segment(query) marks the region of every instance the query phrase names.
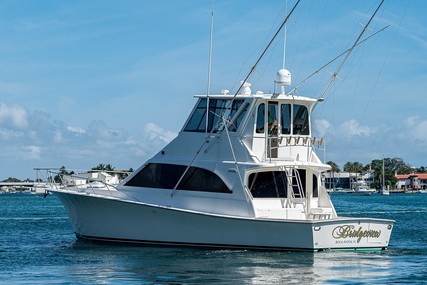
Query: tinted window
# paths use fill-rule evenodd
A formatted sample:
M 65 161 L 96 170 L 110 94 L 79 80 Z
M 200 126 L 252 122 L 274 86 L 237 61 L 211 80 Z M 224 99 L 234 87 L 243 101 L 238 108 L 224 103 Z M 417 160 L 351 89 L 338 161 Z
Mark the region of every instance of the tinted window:
M 142 169 L 126 183 L 126 186 L 132 186 L 152 188 L 173 189 L 187 168 L 187 166 L 179 165 L 150 163 Z M 196 167 L 189 167 L 183 178 L 177 188 L 178 190 L 200 191 L 209 192 L 232 193 L 218 175 L 208 170 Z
M 296 135 L 300 134 L 301 135 L 309 135 L 309 134 L 308 111 L 306 107 L 301 105 L 294 104 L 293 107 L 293 134 Z
M 201 99 L 198 105 L 191 116 L 191 118 L 187 124 L 184 130 L 185 131 L 201 132 L 205 131 L 206 127 L 206 120 L 205 122 L 206 116 L 206 99 Z
M 242 109 L 236 118 L 234 119 L 229 128 L 229 130 L 233 132 L 237 130 L 242 122 L 247 112 L 249 105 L 249 103 L 245 103 L 244 107 Z M 240 109 L 240 104 L 239 107 Z M 233 117 L 232 115 L 231 117 Z
M 258 106 L 257 114 L 256 129 L 256 133 L 264 133 L 264 129 L 265 113 L 265 107 L 264 103 L 263 103 Z
M 262 172 L 254 173 L 250 174 L 249 179 L 249 188 L 253 197 L 256 198 L 287 198 L 287 181 L 285 172 L 277 171 L 272 172 Z
M 313 197 L 318 197 L 318 185 L 317 176 L 313 174 Z
M 276 102 L 269 102 L 268 105 L 268 116 L 267 114 L 268 122 L 268 134 L 271 135 L 277 135 L 277 128 L 278 124 L 277 120 L 278 110 L 278 103 Z
M 222 127 L 221 117 L 223 116 L 226 120 L 230 120 L 236 113 L 242 104 L 243 100 L 212 99 L 209 99 L 209 112 L 207 130 L 209 133 L 214 127 L 215 129 L 214 131 L 220 130 Z M 206 132 L 206 114 L 207 98 L 199 99 L 199 102 L 196 108 L 191 115 L 190 119 L 184 129 L 184 131 L 193 132 Z
M 281 107 L 281 133 L 284 134 L 290 134 L 291 132 L 291 109 L 290 104 L 282 104 Z

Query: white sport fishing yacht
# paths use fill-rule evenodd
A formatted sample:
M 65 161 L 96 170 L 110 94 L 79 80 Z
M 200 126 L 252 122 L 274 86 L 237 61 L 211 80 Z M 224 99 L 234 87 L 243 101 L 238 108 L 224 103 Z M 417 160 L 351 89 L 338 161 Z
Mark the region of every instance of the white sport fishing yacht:
M 117 186 L 102 188 L 55 187 L 49 190 L 59 197 L 68 213 L 76 236 L 81 239 L 96 241 L 156 245 L 193 246 L 207 248 L 234 248 L 319 251 L 332 249 L 351 250 L 379 250 L 388 247 L 394 221 L 382 219 L 339 217 L 321 180 L 322 173 L 331 167 L 321 161 L 315 151 L 323 140 L 312 136 L 311 114 L 315 105 L 323 100 L 286 94 L 284 86 L 289 86 L 291 79 L 289 71 L 280 69 L 274 83 L 281 88 L 281 92 L 270 94 L 251 91 L 250 84 L 244 81 L 237 94 L 199 95 L 193 109 L 177 137 Z

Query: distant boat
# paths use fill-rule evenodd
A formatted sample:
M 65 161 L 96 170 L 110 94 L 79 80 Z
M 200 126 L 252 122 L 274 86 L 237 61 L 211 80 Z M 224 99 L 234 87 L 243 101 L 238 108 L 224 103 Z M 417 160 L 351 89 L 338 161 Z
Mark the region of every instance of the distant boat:
M 361 179 L 358 179 L 355 184 L 354 192 L 352 192 L 352 195 L 363 196 L 369 196 L 377 191 L 374 189 L 370 189 L 368 185 L 365 180 Z
M 329 193 L 331 194 L 350 194 L 354 192 L 354 190 L 353 189 L 339 188 L 341 187 L 337 188 L 333 189 L 334 190 Z
M 390 193 L 389 189 L 385 188 L 384 187 L 381 191 L 380 189 L 380 194 L 383 195 L 389 195 Z
M 422 189 L 424 190 L 418 190 L 417 193 L 427 194 L 427 189 Z

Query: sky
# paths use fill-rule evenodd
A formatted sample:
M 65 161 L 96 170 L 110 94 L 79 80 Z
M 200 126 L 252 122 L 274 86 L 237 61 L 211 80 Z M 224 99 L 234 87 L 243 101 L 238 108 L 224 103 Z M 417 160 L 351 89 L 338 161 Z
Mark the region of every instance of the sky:
M 0 180 L 10 177 L 35 179 L 34 167 L 66 167 L 72 169 L 88 169 L 102 163 L 113 165 L 117 169 L 137 168 L 157 152 L 178 134 L 195 102 L 194 95 L 207 93 L 209 50 L 209 38 L 212 0 L 171 1 L 121 0 L 62 1 L 54 0 L 2 0 L 0 7 Z M 342 167 L 344 163 L 356 161 L 366 164 L 375 159 L 399 157 L 414 167 L 427 166 L 427 16 L 427 2 L 422 0 L 404 1 L 386 0 L 362 37 L 366 37 L 387 26 L 386 29 L 354 49 L 313 114 L 313 133 L 326 141 L 326 161 L 332 160 Z M 334 57 L 352 46 L 380 1 L 302 0 L 292 15 L 286 27 L 286 47 L 285 66 L 292 74 L 292 88 Z M 222 89 L 235 91 L 295 2 L 282 0 L 215 0 L 214 16 L 211 81 L 211 94 L 220 93 Z M 280 34 L 249 79 L 253 91 L 273 92 L 276 71 L 282 68 L 284 35 Z M 298 88 L 299 95 L 317 98 L 342 61 L 342 56 Z

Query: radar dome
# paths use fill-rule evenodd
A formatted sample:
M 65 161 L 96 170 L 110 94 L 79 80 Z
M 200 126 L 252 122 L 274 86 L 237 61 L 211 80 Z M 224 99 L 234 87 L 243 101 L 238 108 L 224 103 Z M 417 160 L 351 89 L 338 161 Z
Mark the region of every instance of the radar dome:
M 291 84 L 291 73 L 286 69 L 280 69 L 277 73 L 275 83 L 280 86 L 290 86 Z

